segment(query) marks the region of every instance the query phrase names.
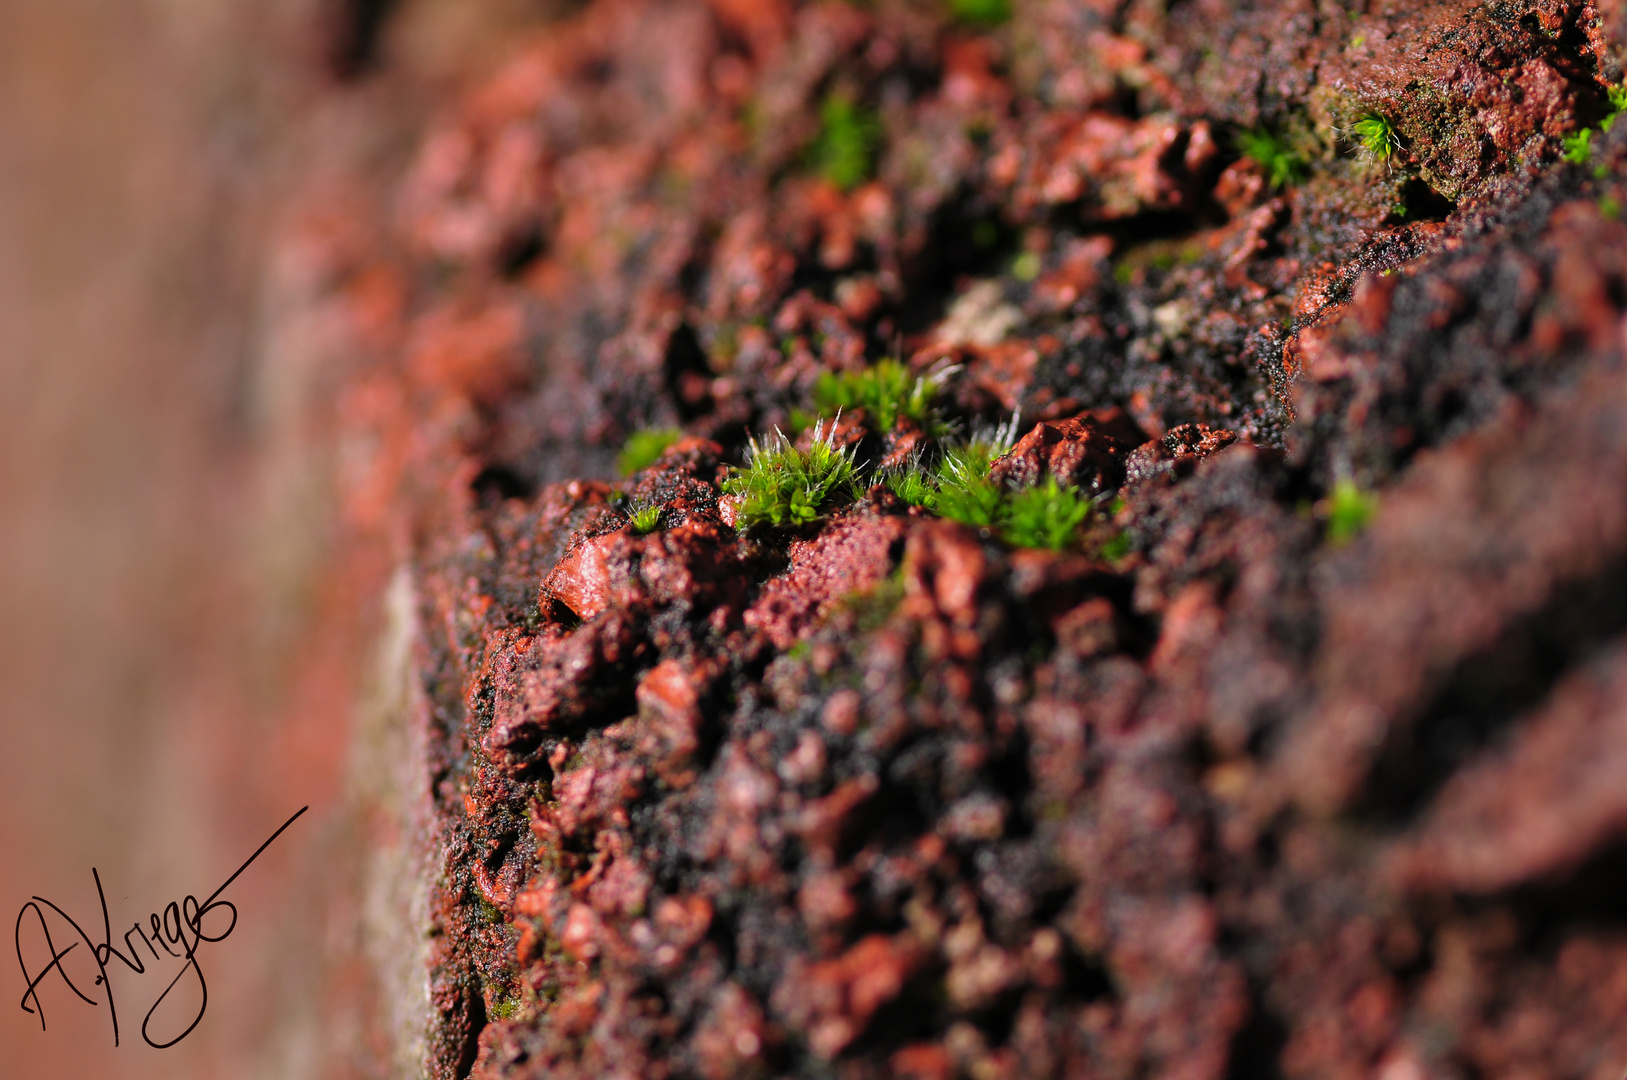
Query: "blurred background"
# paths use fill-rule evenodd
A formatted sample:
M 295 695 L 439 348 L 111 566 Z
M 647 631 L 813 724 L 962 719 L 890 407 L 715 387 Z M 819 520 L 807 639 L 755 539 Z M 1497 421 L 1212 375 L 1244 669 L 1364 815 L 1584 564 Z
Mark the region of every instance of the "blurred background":
M 42 994 L 48 1028 L 17 1006 L 27 983 L 8 948 L 0 1022 L 0 1075 L 9 1077 L 358 1076 L 388 1074 L 389 1034 L 379 1029 L 379 990 L 359 947 L 358 857 L 372 835 L 354 735 L 359 710 L 377 690 L 390 544 L 346 529 L 337 510 L 330 401 L 337 350 L 299 309 L 314 274 L 299 238 L 386 211 L 389 182 L 435 102 L 545 20 L 544 0 L 0 0 L 0 897 L 11 914 L 37 894 L 100 928 L 91 866 L 100 871 L 115 928 L 190 893 L 206 897 L 295 809 L 312 807 L 226 894 L 240 911 L 236 933 L 201 956 L 210 994 L 204 1022 L 175 1049 L 151 1050 L 140 1038 L 141 1017 L 162 988 L 151 976 L 117 981 L 121 1046 L 114 1050 L 110 1020 L 52 980 Z

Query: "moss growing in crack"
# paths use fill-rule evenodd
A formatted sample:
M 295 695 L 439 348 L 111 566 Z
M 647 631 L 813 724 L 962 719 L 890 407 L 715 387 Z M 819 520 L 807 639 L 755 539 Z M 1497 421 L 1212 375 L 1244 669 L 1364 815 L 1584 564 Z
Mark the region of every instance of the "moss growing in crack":
M 832 92 L 823 103 L 820 111 L 821 129 L 810 149 L 812 165 L 819 174 L 843 191 L 848 191 L 869 179 L 872 174 L 876 150 L 881 138 L 881 126 L 875 115 L 840 92 Z
M 798 450 L 777 430 L 773 439 L 750 439 L 746 467 L 736 470 L 724 483 L 724 492 L 742 499 L 736 520 L 739 528 L 746 529 L 764 526 L 791 527 L 812 523 L 844 499 L 856 498 L 857 469 L 850 450 L 839 449 L 833 444 L 834 427 L 827 433 L 822 422 L 816 424 L 809 451 Z
M 1308 162 L 1280 136 L 1264 128 L 1239 133 L 1237 141 L 1238 150 L 1245 156 L 1259 164 L 1266 170 L 1272 187 L 1277 188 L 1290 184 L 1302 183 L 1308 173 Z
M 629 476 L 654 464 L 668 448 L 683 436 L 679 429 L 664 428 L 640 430 L 629 437 L 617 459 L 617 468 L 621 475 Z
M 1325 504 L 1328 540 L 1336 546 L 1346 544 L 1366 528 L 1377 511 L 1378 500 L 1374 494 L 1364 491 L 1348 478 L 1337 481 Z
M 1388 165 L 1393 155 L 1400 147 L 1398 136 L 1388 119 L 1378 113 L 1367 113 L 1352 126 L 1352 131 L 1362 149 L 1374 160 Z
M 1583 128 L 1571 135 L 1563 137 L 1561 141 L 1563 160 L 1573 165 L 1586 166 L 1591 162 L 1594 132 L 1609 133 L 1620 114 L 1627 111 L 1627 86 L 1612 86 L 1607 89 L 1607 98 L 1609 110 L 1596 127 Z M 1602 165 L 1596 175 L 1603 176 L 1606 170 Z
M 924 430 L 934 434 L 940 434 L 946 429 L 933 407 L 933 400 L 947 372 L 926 376 L 914 376 L 905 364 L 893 359 L 883 359 L 867 369 L 855 372 L 824 372 L 819 376 L 814 393 L 814 402 L 820 413 L 829 414 L 843 409 L 862 408 L 870 424 L 881 433 L 891 430 L 901 416 L 912 421 Z

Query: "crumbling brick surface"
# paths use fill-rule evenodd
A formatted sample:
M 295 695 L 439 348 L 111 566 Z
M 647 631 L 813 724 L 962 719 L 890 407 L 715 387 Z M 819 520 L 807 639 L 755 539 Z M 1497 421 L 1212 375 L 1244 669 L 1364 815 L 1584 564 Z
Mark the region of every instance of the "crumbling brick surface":
M 1625 126 L 1596 134 L 1586 166 L 1561 161 L 1562 137 L 1600 120 L 1621 70 L 1610 29 L 1584 4 L 1387 6 L 1032 3 L 993 29 L 955 21 L 937 5 L 614 1 L 591 4 L 509 58 L 427 136 L 394 201 L 396 225 L 340 291 L 378 359 L 341 405 L 357 437 L 352 500 L 397 508 L 415 554 L 439 841 L 431 1073 L 443 1077 L 836 1077 L 1617 1076 L 1627 1064 L 1627 895 L 1618 869 L 1627 817 L 1609 768 L 1627 752 L 1622 643 L 1627 624 Z M 1078 539 L 1059 552 L 1022 550 L 871 487 L 799 530 L 734 530 L 720 486 L 754 434 L 795 430 L 826 372 L 855 371 L 888 354 L 938 383 L 939 430 L 847 414 L 838 434 L 860 462 L 899 464 L 949 438 L 1020 417 L 999 484 L 1055 479 L 1099 498 Z M 645 427 L 680 427 L 687 437 L 635 477 L 610 479 L 625 436 Z M 1271 130 L 1302 170 L 1284 184 L 1237 149 L 1253 127 Z M 1381 162 L 1343 133 L 1364 113 L 1388 117 L 1399 146 Z M 1333 522 L 1350 490 L 1378 507 L 1366 531 Z M 857 178 L 822 165 L 834 137 L 856 141 Z M 627 507 L 661 505 L 660 527 L 640 535 Z

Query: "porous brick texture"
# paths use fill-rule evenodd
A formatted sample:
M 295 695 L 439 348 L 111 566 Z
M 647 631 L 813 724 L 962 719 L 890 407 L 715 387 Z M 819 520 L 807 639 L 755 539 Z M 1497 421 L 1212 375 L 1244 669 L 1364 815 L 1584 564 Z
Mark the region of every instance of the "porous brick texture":
M 953 4 L 604 0 L 564 17 L 448 108 L 395 191 L 380 239 L 351 249 L 337 296 L 370 360 L 338 405 L 354 441 L 349 490 L 359 515 L 399 515 L 412 552 L 437 844 L 428 1071 L 436 1077 L 954 1078 L 1503 1077 L 1617 1080 L 1627 1064 L 1627 342 L 1627 124 L 1599 128 L 1622 76 L 1620 8 L 1563 0 L 1477 4 L 1018 2 L 1006 21 L 973 22 Z M 1001 485 L 1054 479 L 1094 498 L 1092 517 L 1063 551 L 1025 550 L 869 486 L 798 529 L 737 529 L 721 486 L 754 436 L 802 430 L 822 373 L 860 370 L 887 355 L 938 383 L 939 428 L 845 412 L 837 436 L 862 463 L 896 462 L 1017 416 L 1018 446 L 994 468 Z M 629 434 L 678 427 L 684 437 L 641 473 L 618 479 L 612 463 Z M 1287 178 L 1238 152 L 1261 129 L 1299 163 Z M 1350 134 L 1362 117 L 1384 116 L 1395 143 L 1380 157 Z M 1352 490 L 1377 507 L 1365 530 L 1338 518 Z M 1564 161 L 1564 138 L 1592 125 L 1588 161 Z M 628 505 L 663 507 L 654 532 L 631 527 Z

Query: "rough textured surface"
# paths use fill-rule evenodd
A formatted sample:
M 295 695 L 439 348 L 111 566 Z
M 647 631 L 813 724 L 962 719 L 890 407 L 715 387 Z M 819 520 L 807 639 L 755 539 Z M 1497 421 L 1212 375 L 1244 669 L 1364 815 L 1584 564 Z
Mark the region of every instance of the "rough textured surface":
M 441 864 L 433 922 L 431 1073 L 445 1077 L 1616 1077 L 1627 1064 L 1627 892 L 1620 870 L 1627 814 L 1610 769 L 1622 757 L 1627 525 L 1625 126 L 1595 137 L 1587 166 L 1561 161 L 1561 138 L 1600 120 L 1620 71 L 1618 12 L 1576 3 L 1404 6 L 1034 3 L 992 30 L 955 23 L 936 5 L 614 1 L 590 5 L 511 58 L 425 139 L 384 239 L 350 250 L 334 296 L 375 364 L 341 404 L 357 439 L 350 497 L 365 512 L 410 509 Z M 1021 551 L 872 488 L 801 531 L 738 534 L 720 511 L 718 486 L 752 434 L 793 428 L 825 371 L 857 370 L 890 353 L 940 381 L 941 418 L 967 432 L 1020 414 L 1020 441 L 995 474 L 1013 485 L 1051 476 L 1103 499 L 1063 552 Z M 837 434 L 863 461 L 899 463 L 934 440 L 910 420 L 880 432 L 854 412 Z M 609 479 L 621 440 L 648 426 L 681 426 L 688 437 L 637 476 Z M 1250 128 L 1268 127 L 1303 166 L 1284 186 L 1235 149 Z M 1388 118 L 1400 144 L 1387 164 L 1354 146 L 1349 126 L 1368 112 Z M 1378 507 L 1364 532 L 1340 502 L 1358 489 Z M 662 504 L 657 530 L 640 536 L 625 507 Z M 827 166 L 838 136 L 863 166 L 853 178 Z

